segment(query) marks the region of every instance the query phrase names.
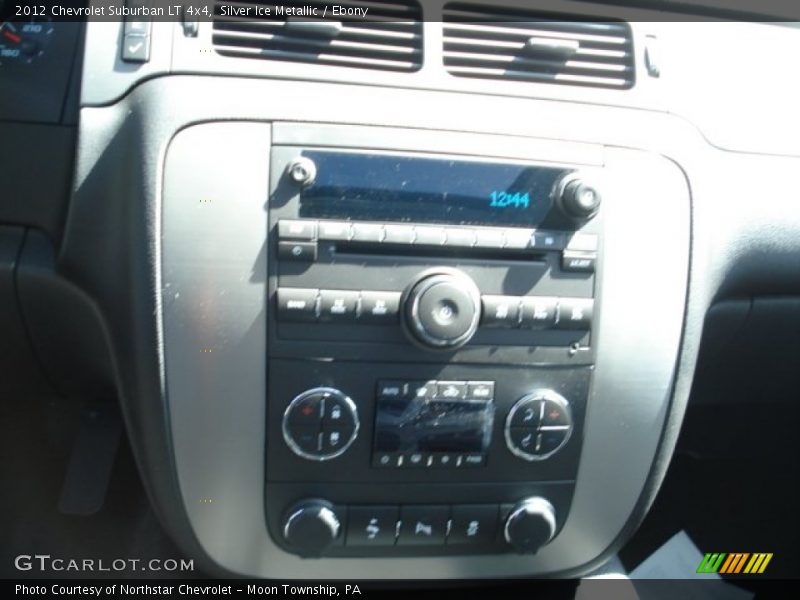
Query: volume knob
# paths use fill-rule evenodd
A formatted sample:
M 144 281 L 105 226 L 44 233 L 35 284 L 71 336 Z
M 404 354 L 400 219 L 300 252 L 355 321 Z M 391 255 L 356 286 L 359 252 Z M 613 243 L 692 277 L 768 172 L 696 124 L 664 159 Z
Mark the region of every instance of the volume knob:
M 551 503 L 542 497 L 532 497 L 524 500 L 515 506 L 507 518 L 504 529 L 504 539 L 520 553 L 534 553 L 547 543 L 551 541 L 555 534 L 556 528 L 556 519 L 555 510 Z
M 412 340 L 427 347 L 439 349 L 455 349 L 467 343 L 476 332 L 480 320 L 481 306 L 480 292 L 472 279 L 463 272 L 453 269 L 441 269 L 424 274 L 406 293 L 404 303 L 404 322 Z

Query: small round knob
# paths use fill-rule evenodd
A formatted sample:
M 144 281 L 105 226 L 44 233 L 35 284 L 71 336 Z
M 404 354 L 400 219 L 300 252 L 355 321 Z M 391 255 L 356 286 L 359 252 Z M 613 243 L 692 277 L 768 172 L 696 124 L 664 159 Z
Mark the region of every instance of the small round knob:
M 444 349 L 453 349 L 464 345 L 471 339 L 477 329 L 480 318 L 481 306 L 480 292 L 474 282 L 465 274 L 455 269 L 429 272 L 409 288 L 406 295 L 404 307 L 404 317 L 407 330 L 413 340 L 429 348 Z
M 293 550 L 302 556 L 318 556 L 336 540 L 341 533 L 341 524 L 332 504 L 324 500 L 307 500 L 295 504 L 289 511 L 284 525 L 283 532 L 284 537 Z
M 305 187 L 314 183 L 317 173 L 317 169 L 314 161 L 306 157 L 301 156 L 292 161 L 287 168 L 287 173 L 294 183 Z
M 542 497 L 532 497 L 524 500 L 515 506 L 507 518 L 504 529 L 504 539 L 520 553 L 534 553 L 554 538 L 556 528 L 556 519 L 555 510 L 551 503 Z
M 573 219 L 582 220 L 588 220 L 595 216 L 599 210 L 602 200 L 601 195 L 596 187 L 582 179 L 578 178 L 572 178 L 562 182 L 559 187 L 558 200 L 560 207 L 567 216 Z

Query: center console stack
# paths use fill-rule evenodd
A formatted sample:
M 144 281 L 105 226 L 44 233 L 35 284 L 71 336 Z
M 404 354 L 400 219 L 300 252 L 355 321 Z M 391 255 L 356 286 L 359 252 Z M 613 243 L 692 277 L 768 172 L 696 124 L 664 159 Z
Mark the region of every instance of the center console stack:
M 278 145 L 272 147 L 269 216 L 268 406 L 266 467 L 267 521 L 272 539 L 287 552 L 302 556 L 408 556 L 534 552 L 557 535 L 569 512 L 581 449 L 584 420 L 594 366 L 598 291 L 602 266 L 604 175 L 602 167 L 483 158 L 476 156 Z

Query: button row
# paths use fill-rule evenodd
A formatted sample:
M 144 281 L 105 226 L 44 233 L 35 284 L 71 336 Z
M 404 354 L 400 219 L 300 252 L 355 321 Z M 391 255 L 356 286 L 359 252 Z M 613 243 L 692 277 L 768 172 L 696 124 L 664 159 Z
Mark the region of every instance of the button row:
M 593 299 L 577 298 L 565 298 L 530 296 L 513 296 L 485 295 L 481 299 L 483 308 L 481 326 L 486 327 L 517 328 L 529 328 L 544 329 L 549 328 L 582 330 L 591 328 L 594 304 Z
M 377 396 L 383 398 L 410 398 L 450 400 L 492 400 L 494 396 L 494 381 L 447 381 L 430 380 L 426 381 L 378 381 Z
M 495 504 L 469 505 L 373 506 L 350 506 L 348 512 L 348 523 L 345 541 L 346 546 L 376 547 L 426 545 L 492 545 L 497 541 L 500 518 L 500 506 Z
M 572 250 L 580 252 L 597 252 L 598 236 L 594 234 L 575 233 L 570 237 L 564 232 L 537 230 L 528 228 L 445 226 L 397 223 L 375 223 L 321 220 L 281 219 L 278 223 L 279 240 L 308 241 L 345 241 L 386 244 L 445 246 L 472 248 L 533 250 Z
M 398 322 L 401 292 L 395 292 L 335 290 L 323 290 L 299 288 L 279 288 L 277 292 L 278 312 L 279 319 L 285 321 L 313 322 L 318 321 L 351 322 L 358 321 L 366 323 L 383 324 L 393 324 Z
M 428 453 L 424 452 L 379 452 L 373 456 L 373 466 L 381 468 L 458 468 L 481 467 L 486 464 L 486 455 L 477 453 L 467 454 L 440 452 Z

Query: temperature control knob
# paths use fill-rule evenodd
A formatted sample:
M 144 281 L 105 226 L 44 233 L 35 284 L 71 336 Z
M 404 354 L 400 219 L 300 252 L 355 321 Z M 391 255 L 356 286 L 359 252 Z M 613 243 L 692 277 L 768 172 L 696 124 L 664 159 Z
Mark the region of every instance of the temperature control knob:
M 283 536 L 294 551 L 302 556 L 318 556 L 342 535 L 342 528 L 340 520 L 333 505 L 325 500 L 305 500 L 294 505 L 289 511 L 283 527 Z
M 464 345 L 472 338 L 476 331 L 480 320 L 481 302 L 480 292 L 471 278 L 462 272 L 454 269 L 443 269 L 428 272 L 406 291 L 404 303 L 404 318 L 406 329 L 412 340 L 426 347 L 440 349 L 454 349 Z
M 581 178 L 569 176 L 559 184 L 556 194 L 558 205 L 567 216 L 574 220 L 587 221 L 596 215 L 601 205 L 602 198 L 600 193 L 595 185 Z
M 555 509 L 549 501 L 541 497 L 531 497 L 522 501 L 515 506 L 507 517 L 504 528 L 504 539 L 520 553 L 535 553 L 540 548 L 552 540 L 556 530 L 556 520 Z

